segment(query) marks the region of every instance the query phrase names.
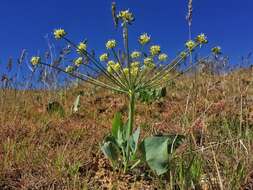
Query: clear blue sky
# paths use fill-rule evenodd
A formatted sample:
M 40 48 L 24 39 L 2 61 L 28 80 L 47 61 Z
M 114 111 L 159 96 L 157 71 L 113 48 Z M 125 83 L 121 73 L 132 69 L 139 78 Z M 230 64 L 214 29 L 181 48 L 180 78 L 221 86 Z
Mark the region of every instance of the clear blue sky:
M 23 48 L 27 49 L 30 55 L 35 54 L 39 51 L 43 51 L 47 46 L 44 37 L 47 34 L 51 34 L 53 29 L 60 27 L 64 28 L 72 39 L 77 42 L 85 38 L 89 39 L 89 45 L 100 53 L 103 51 L 105 42 L 108 38 L 112 38 L 119 34 L 113 28 L 110 9 L 112 0 L 74 0 L 70 1 L 64 0 L 1 0 L 0 5 L 0 65 L 5 62 L 10 55 L 14 58 L 18 57 Z M 217 44 L 221 46 L 224 53 L 230 56 L 233 62 L 239 61 L 242 55 L 246 55 L 253 50 L 253 0 L 193 0 L 194 9 L 192 30 L 194 35 L 202 32 L 208 34 L 209 42 L 208 49 Z M 140 0 L 116 0 L 117 6 L 122 9 L 128 8 L 135 14 L 136 20 L 134 25 L 131 29 L 131 43 L 134 44 L 137 36 L 143 32 L 147 32 L 152 35 L 153 42 L 161 45 L 162 49 L 170 55 L 175 55 L 182 47 L 187 37 L 187 25 L 185 19 L 187 8 L 187 0 L 158 0 L 154 1 Z

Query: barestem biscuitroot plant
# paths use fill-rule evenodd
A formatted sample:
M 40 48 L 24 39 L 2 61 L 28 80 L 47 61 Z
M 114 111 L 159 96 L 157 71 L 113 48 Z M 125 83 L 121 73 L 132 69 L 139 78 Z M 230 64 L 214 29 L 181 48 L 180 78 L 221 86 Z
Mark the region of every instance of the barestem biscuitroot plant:
M 178 145 L 181 138 L 176 135 L 172 136 L 150 137 L 143 140 L 142 143 L 138 143 L 140 132 L 140 127 L 133 131 L 134 127 L 135 106 L 138 95 L 146 91 L 158 90 L 167 85 L 172 78 L 169 78 L 170 72 L 174 70 L 192 51 L 203 44 L 207 43 L 206 36 L 203 34 L 198 35 L 195 41 L 190 41 L 186 42 L 186 48 L 174 59 L 169 62 L 166 54 L 162 53 L 159 45 L 151 45 L 146 53 L 145 51 L 146 47 L 151 41 L 150 36 L 145 33 L 140 36 L 138 40 L 141 51 L 134 51 L 130 52 L 129 43 L 129 34 L 128 30 L 134 19 L 133 15 L 129 10 L 121 11 L 117 15 L 115 5 L 113 4 L 112 12 L 115 25 L 121 24 L 123 31 L 123 51 L 117 50 L 118 43 L 113 38 L 106 43 L 107 52 L 103 54 L 97 59 L 93 53 L 88 51 L 87 46 L 87 41 L 81 42 L 77 45 L 68 39 L 66 32 L 62 29 L 58 29 L 53 32 L 56 39 L 61 39 L 66 41 L 69 47 L 72 47 L 79 56 L 73 60 L 72 64 L 63 69 L 57 64 L 49 64 L 42 61 L 40 57 L 36 56 L 31 58 L 31 64 L 35 67 L 42 65 L 54 68 L 71 76 L 82 80 L 97 86 L 117 92 L 125 94 L 128 98 L 128 120 L 126 124 L 122 122 L 120 113 L 116 113 L 113 122 L 112 131 L 110 135 L 106 137 L 101 145 L 102 150 L 106 157 L 109 158 L 113 166 L 122 169 L 126 172 L 129 169 L 134 167 L 144 159 L 148 164 L 157 174 L 161 174 L 167 171 L 169 154 Z M 143 157 L 137 158 L 136 153 L 139 146 Z M 102 75 L 105 77 L 92 77 L 96 74 Z M 85 68 L 81 73 L 81 67 Z M 185 73 L 180 71 L 179 75 Z M 188 68 L 184 71 L 187 71 L 191 68 Z

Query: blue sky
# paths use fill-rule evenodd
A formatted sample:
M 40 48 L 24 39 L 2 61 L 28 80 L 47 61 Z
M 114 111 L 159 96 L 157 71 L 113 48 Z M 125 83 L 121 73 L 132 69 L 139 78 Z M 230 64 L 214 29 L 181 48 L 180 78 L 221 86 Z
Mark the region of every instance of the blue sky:
M 70 38 L 77 42 L 87 38 L 89 41 L 89 46 L 97 50 L 98 54 L 103 51 L 106 40 L 110 38 L 119 37 L 119 32 L 113 28 L 110 9 L 112 1 L 106 0 L 74 0 L 70 1 L 64 0 L 1 0 L 0 7 L 0 65 L 7 61 L 8 57 L 18 58 L 23 48 L 27 49 L 30 55 L 36 54 L 38 51 L 43 52 L 47 46 L 44 36 L 47 34 L 52 34 L 53 29 L 60 27 L 64 28 L 69 34 Z M 225 54 L 229 55 L 234 63 L 238 62 L 241 56 L 246 55 L 253 50 L 253 27 L 252 23 L 253 15 L 253 0 L 193 0 L 193 5 L 194 9 L 192 30 L 194 36 L 202 32 L 206 34 L 210 42 L 205 51 L 209 50 L 213 46 L 217 44 L 221 46 Z M 188 31 L 185 17 L 187 10 L 187 0 L 158 0 L 154 1 L 140 0 L 117 0 L 116 2 L 119 9 L 124 9 L 128 8 L 134 13 L 136 20 L 130 31 L 131 39 L 131 43 L 130 47 L 135 47 L 137 37 L 143 32 L 148 32 L 152 37 L 153 42 L 161 45 L 163 51 L 168 53 L 171 57 L 181 50 L 188 36 Z

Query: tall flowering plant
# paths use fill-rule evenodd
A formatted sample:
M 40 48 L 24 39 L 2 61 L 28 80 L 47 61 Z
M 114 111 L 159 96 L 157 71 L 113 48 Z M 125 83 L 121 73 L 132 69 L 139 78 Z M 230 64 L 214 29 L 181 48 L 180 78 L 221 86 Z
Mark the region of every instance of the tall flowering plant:
M 169 76 L 170 72 L 176 68 L 178 64 L 187 58 L 190 53 L 207 42 L 206 36 L 203 34 L 198 35 L 194 41 L 191 40 L 186 42 L 184 50 L 172 60 L 168 61 L 168 56 L 162 51 L 160 45 L 151 45 L 151 36 L 144 32 L 138 39 L 140 50 L 131 51 L 129 47 L 129 28 L 134 21 L 134 15 L 128 10 L 120 11 L 117 15 L 115 7 L 113 7 L 113 16 L 115 25 L 121 24 L 123 37 L 123 43 L 124 49 L 118 52 L 118 42 L 113 39 L 108 40 L 105 45 L 107 51 L 97 58 L 88 49 L 86 41 L 76 44 L 69 40 L 68 36 L 64 29 L 58 29 L 54 31 L 54 37 L 58 40 L 64 40 L 67 44 L 73 48 L 78 56 L 70 65 L 64 68 L 43 62 L 40 57 L 36 56 L 31 58 L 31 64 L 35 66 L 42 65 L 52 67 L 71 76 L 82 80 L 92 84 L 106 89 L 125 94 L 128 98 L 128 120 L 126 124 L 122 122 L 120 114 L 116 113 L 113 121 L 112 132 L 101 144 L 101 148 L 106 157 L 109 158 L 114 167 L 123 168 L 124 171 L 134 167 L 144 159 L 152 169 L 161 174 L 167 171 L 168 152 L 168 146 L 176 148 L 176 136 L 151 137 L 144 139 L 142 143 L 138 143 L 141 128 L 137 128 L 134 132 L 134 123 L 136 95 L 144 90 L 155 89 L 165 86 L 170 79 Z M 94 77 L 88 72 L 91 72 L 104 75 L 103 81 L 100 77 Z M 138 158 L 136 153 L 139 147 L 142 153 L 142 158 Z M 85 72 L 80 72 L 80 67 L 86 67 Z

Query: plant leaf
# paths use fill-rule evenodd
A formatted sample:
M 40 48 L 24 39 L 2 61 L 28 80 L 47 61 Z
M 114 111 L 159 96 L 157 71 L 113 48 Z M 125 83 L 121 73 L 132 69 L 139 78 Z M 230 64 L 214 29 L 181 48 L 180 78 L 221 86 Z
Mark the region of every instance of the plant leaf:
M 112 134 L 117 140 L 119 132 L 120 130 L 121 132 L 122 125 L 123 125 L 121 117 L 121 114 L 118 112 L 116 112 L 114 116 L 114 118 L 112 124 Z
M 107 158 L 113 162 L 111 163 L 113 163 L 118 160 L 119 154 L 118 148 L 116 144 L 111 141 L 106 141 L 101 147 L 102 151 Z
M 166 137 L 149 137 L 145 139 L 144 140 L 141 146 L 145 161 L 146 161 L 150 168 L 154 171 L 159 175 L 163 174 L 163 173 L 167 172 L 168 166 L 169 155 L 168 152 L 168 138 Z
M 131 136 L 129 140 L 130 147 L 133 153 L 135 153 L 138 147 L 138 142 L 140 134 L 140 128 L 139 126 Z
M 173 145 L 173 150 L 178 147 L 182 139 L 182 136 L 173 135 L 169 136 L 156 136 L 145 138 L 141 145 L 141 149 L 143 156 L 149 167 L 159 175 L 163 174 L 168 171 L 169 161 L 169 153 Z

